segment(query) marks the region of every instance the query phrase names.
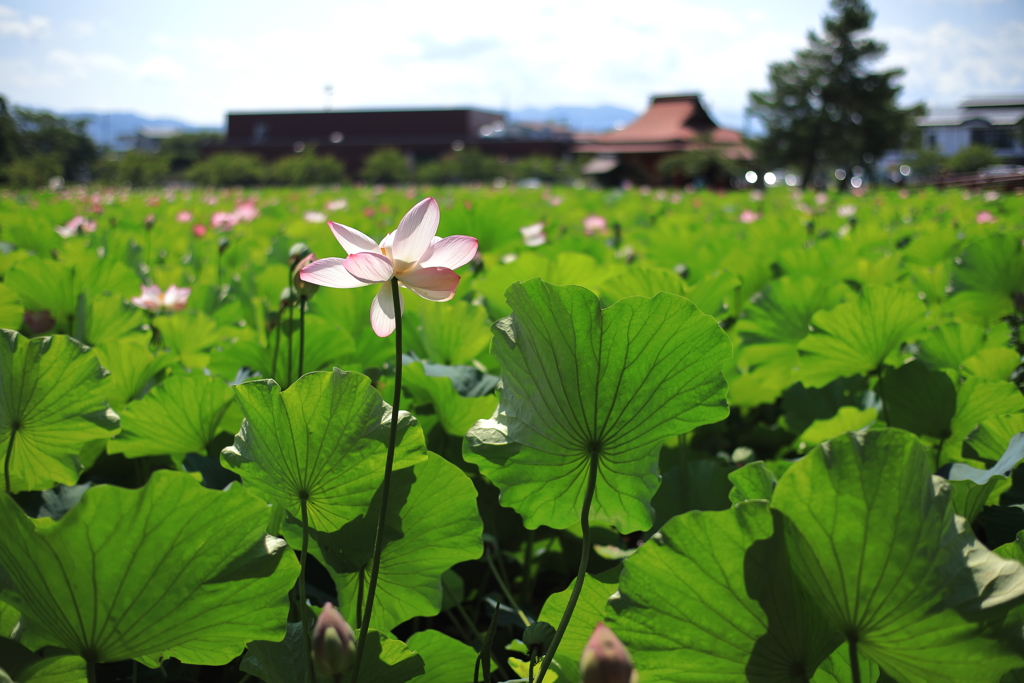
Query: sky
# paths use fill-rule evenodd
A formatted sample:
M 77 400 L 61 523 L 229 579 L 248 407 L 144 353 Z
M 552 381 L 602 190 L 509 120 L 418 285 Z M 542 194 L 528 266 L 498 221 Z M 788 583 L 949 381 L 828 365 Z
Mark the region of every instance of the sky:
M 719 123 L 741 128 L 749 91 L 766 88 L 768 64 L 790 58 L 828 11 L 827 0 L 743 0 L 704 2 L 665 0 L 467 0 L 275 1 L 191 0 L 158 3 L 135 0 L 0 0 L 0 94 L 14 104 L 61 112 L 134 113 L 151 118 L 170 117 L 196 125 L 222 126 L 228 111 L 473 106 L 502 111 L 533 107 L 614 105 L 642 113 L 652 94 L 699 92 Z M 904 67 L 902 105 L 950 106 L 973 95 L 1024 94 L 1024 0 L 875 0 L 872 36 L 890 45 L 877 68 Z

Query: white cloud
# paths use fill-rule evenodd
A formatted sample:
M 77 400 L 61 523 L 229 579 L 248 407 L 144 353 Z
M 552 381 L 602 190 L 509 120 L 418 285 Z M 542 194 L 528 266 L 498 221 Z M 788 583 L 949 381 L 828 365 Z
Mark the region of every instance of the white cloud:
M 175 60 L 165 55 L 158 55 L 149 58 L 141 63 L 134 73 L 136 77 L 152 80 L 182 82 L 187 81 L 187 69 Z
M 27 39 L 37 37 L 45 33 L 50 28 L 50 21 L 45 16 L 33 15 L 23 18 L 22 13 L 9 7 L 0 5 L 0 36 L 15 36 Z

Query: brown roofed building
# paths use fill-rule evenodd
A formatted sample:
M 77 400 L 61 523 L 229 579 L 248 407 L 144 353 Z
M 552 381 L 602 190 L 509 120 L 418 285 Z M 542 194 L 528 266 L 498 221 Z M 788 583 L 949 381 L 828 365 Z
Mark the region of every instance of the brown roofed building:
M 714 150 L 725 158 L 738 161 L 753 160 L 753 153 L 744 143 L 740 133 L 718 127 L 705 110 L 696 94 L 653 97 L 648 110 L 625 128 L 600 135 L 577 135 L 573 153 L 597 155 L 583 171 L 613 182 L 628 179 L 640 182 L 657 184 L 665 181 L 658 169 L 658 162 L 667 155 L 681 152 Z

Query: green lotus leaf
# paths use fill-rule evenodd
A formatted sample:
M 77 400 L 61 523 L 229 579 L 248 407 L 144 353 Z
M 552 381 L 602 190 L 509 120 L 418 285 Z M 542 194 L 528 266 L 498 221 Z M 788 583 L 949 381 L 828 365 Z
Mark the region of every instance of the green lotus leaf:
M 1016 350 L 1004 347 L 984 348 L 973 356 L 965 360 L 963 364 L 963 371 L 968 375 L 991 381 L 1002 381 L 1009 380 L 1014 371 L 1021 365 L 1021 355 Z
M 847 643 L 842 643 L 820 666 L 809 683 L 874 683 L 879 680 L 881 672 L 879 666 L 858 652 L 858 660 L 860 667 L 860 681 L 855 681 L 852 674 L 850 651 Z
M 79 474 L 89 463 L 78 458 L 84 446 L 91 441 L 109 439 L 119 430 L 119 417 L 108 405 L 105 398 L 109 381 L 108 373 L 100 364 L 95 352 L 65 335 L 28 339 L 11 330 L 1 330 L 0 335 L 0 442 L 9 454 L 10 491 L 49 490 L 55 483 L 76 484 Z
M 1019 236 L 1008 234 L 998 234 L 981 239 L 971 245 L 963 252 L 953 275 L 953 287 L 956 292 L 969 292 L 991 296 L 994 301 L 1000 301 L 1002 306 L 994 317 L 1000 317 L 1013 312 L 1013 296 L 1018 292 L 1024 291 L 1024 251 Z
M 73 272 L 71 268 L 60 262 L 37 256 L 32 256 L 17 263 L 4 277 L 5 284 L 16 293 L 26 309 L 36 311 L 47 310 L 60 325 L 75 313 L 77 298 L 73 280 Z
M 672 519 L 624 563 L 619 585 L 619 597 L 611 600 L 605 619 L 631 652 L 644 683 L 806 682 L 841 641 L 840 633 L 829 626 L 824 616 L 804 592 L 791 571 L 780 521 L 769 509 L 767 501 L 753 499 L 719 512 L 693 511 Z
M 814 446 L 851 431 L 856 431 L 866 428 L 876 421 L 877 412 L 873 407 L 863 410 L 850 406 L 842 406 L 832 418 L 814 421 L 797 439 L 799 450 L 803 452 Z
M 175 314 L 158 316 L 153 320 L 154 327 L 159 331 L 162 340 L 173 354 L 178 355 L 185 366 L 191 368 L 202 368 L 208 366 L 210 358 L 207 351 L 213 346 L 219 343 L 225 335 L 214 319 L 202 313 L 191 311 L 183 311 Z
M 956 388 L 944 372 L 937 370 L 929 370 L 923 362 L 913 361 L 894 370 L 885 371 L 877 390 L 885 405 L 883 414 L 890 426 L 907 430 L 916 434 L 945 438 L 950 435 L 950 424 L 956 409 Z
M 1012 414 L 994 417 L 982 421 L 976 430 L 970 434 L 966 441 L 980 457 L 986 460 L 995 461 L 1002 457 L 1007 445 L 1015 435 L 1024 431 L 1024 413 L 1016 413 Z
M 1020 637 L 997 632 L 991 624 L 1001 622 L 1006 611 L 1024 592 L 1024 566 L 997 556 L 980 544 L 954 511 L 948 485 L 930 474 L 927 453 L 911 433 L 887 429 L 833 439 L 791 466 L 777 485 L 771 505 L 784 515 L 786 540 L 794 572 L 836 629 L 858 644 L 858 649 L 902 683 L 972 681 L 997 681 L 1005 671 L 1022 665 Z
M 429 629 L 412 634 L 407 643 L 409 649 L 423 657 L 425 673 L 412 679 L 412 683 L 455 683 L 461 681 L 471 682 L 478 654 L 472 647 L 438 631 Z
M 893 287 L 865 287 L 861 297 L 828 310 L 815 313 L 811 323 L 817 331 L 801 340 L 798 347 L 802 354 L 798 377 L 807 387 L 823 387 L 837 378 L 869 373 L 880 367 L 893 352 L 899 349 L 901 343 L 913 337 L 922 326 L 925 318 L 925 306 L 911 291 Z
M 620 274 L 605 281 L 601 288 L 601 298 L 603 303 L 608 306 L 621 299 L 633 296 L 653 297 L 659 293 L 664 292 L 680 295 L 685 295 L 685 281 L 675 272 L 669 269 L 638 265 L 629 267 Z
M 686 298 L 696 305 L 700 311 L 716 317 L 722 317 L 734 302 L 737 288 L 741 287 L 741 280 L 733 274 L 723 270 L 708 274 L 693 285 L 686 288 Z
M 87 683 L 88 678 L 85 659 L 71 655 L 58 655 L 45 658 L 23 669 L 18 676 L 18 683 Z
M 225 466 L 239 474 L 247 487 L 301 519 L 301 499 L 306 499 L 311 528 L 331 532 L 361 516 L 383 480 L 392 411 L 364 375 L 335 371 L 307 373 L 284 392 L 274 380 L 255 380 L 238 385 L 234 390 L 245 419 L 232 447 L 225 448 L 221 458 Z M 395 468 L 406 467 L 426 459 L 422 432 L 407 413 L 401 413 L 395 455 Z
M 829 308 L 839 302 L 842 287 L 823 288 L 818 278 L 807 276 L 785 276 L 772 282 L 761 299 L 755 304 L 746 308 L 746 317 L 737 321 L 735 328 L 748 344 L 786 343 L 794 345 L 809 334 L 809 328 L 813 315 L 819 310 Z
M 729 340 L 716 322 L 682 297 L 662 292 L 652 299 L 633 297 L 602 310 L 596 296 L 581 287 L 557 287 L 536 279 L 511 286 L 506 294 L 514 315 L 495 323 L 492 350 L 502 365 L 503 388 L 498 412 L 492 419 L 479 422 L 468 432 L 463 455 L 501 490 L 501 504 L 519 511 L 528 527 L 566 528 L 579 521 L 590 466 L 599 468 L 591 520 L 612 524 L 623 534 L 650 528 L 653 520 L 650 500 L 658 486 L 658 455 L 664 439 L 725 418 L 728 412 L 725 398 L 727 387 L 720 368 L 730 354 Z
M 727 477 L 734 486 L 729 494 L 730 501 L 734 504 L 749 500 L 770 500 L 776 483 L 775 476 L 765 466 L 764 461 L 755 461 L 746 464 L 730 473 Z
M 990 419 L 1022 412 L 1024 408 L 1024 396 L 1012 382 L 992 382 L 973 377 L 966 380 L 957 390 L 956 409 L 950 424 L 951 436 L 943 443 L 940 464 L 961 460 L 961 448 L 964 441 L 980 423 Z
M 24 308 L 21 304 L 19 295 L 6 285 L 0 283 L 0 328 L 9 329 L 19 329 L 23 321 Z
M 233 399 L 232 389 L 219 379 L 196 372 L 185 375 L 172 375 L 145 395 L 142 399 L 129 403 L 122 411 L 122 432 L 108 443 L 108 452 L 124 454 L 127 458 L 166 454 L 174 455 L 179 462 L 189 452 L 206 454 L 208 445 L 216 438 L 218 425 Z
M 138 330 L 146 321 L 145 313 L 141 309 L 123 302 L 120 297 L 112 295 L 97 295 L 88 297 L 83 321 L 75 321 L 83 323 L 83 340 L 90 345 L 100 345 L 130 336 L 145 343 L 148 339 L 148 334 L 140 332 L 134 335 L 130 333 Z
M 477 510 L 476 490 L 471 480 L 457 467 L 436 454 L 428 453 L 425 462 L 393 471 L 385 536 L 378 579 L 378 600 L 373 609 L 371 627 L 389 630 L 412 617 L 437 615 L 440 611 L 443 598 L 442 575 L 455 564 L 481 557 L 483 526 Z M 359 615 L 358 598 L 366 592 L 381 501 L 379 490 L 370 504 L 362 510 L 362 515 L 332 533 L 315 532 L 312 537 L 317 541 L 319 557 L 332 573 L 338 593 L 339 607 L 347 615 Z M 302 527 L 289 523 L 284 531 L 289 539 L 297 539 Z
M 309 683 L 309 656 L 299 622 L 288 622 L 284 640 L 279 642 L 259 641 L 251 642 L 239 666 L 240 670 L 254 676 L 267 683 Z M 389 638 L 379 631 L 371 629 L 368 634 L 369 641 L 365 650 L 359 680 L 380 683 L 404 683 L 414 680 L 424 671 L 423 659 L 402 642 Z M 316 683 L 328 683 L 335 680 L 333 676 L 316 674 Z
M 417 404 L 432 404 L 437 415 L 446 432 L 454 436 L 463 437 L 476 422 L 493 414 L 499 403 L 498 396 L 492 394 L 475 397 L 464 397 L 459 395 L 450 378 L 426 376 L 421 363 L 413 363 L 403 366 L 403 388 L 409 391 L 416 398 Z
M 453 301 L 444 306 L 437 306 L 416 297 L 408 297 L 405 328 L 409 333 L 409 347 L 422 357 L 433 362 L 448 365 L 468 364 L 488 348 L 491 338 L 486 308 L 461 301 Z
M 224 664 L 240 654 L 248 640 L 282 638 L 288 611 L 287 592 L 298 574 L 298 563 L 283 541 L 264 534 L 271 512 L 266 504 L 237 485 L 221 492 L 205 488 L 185 473 L 162 470 L 154 472 L 145 487 L 133 490 L 106 485 L 92 487 L 68 514 L 58 521 L 29 519 L 9 496 L 0 496 L 0 523 L 6 531 L 0 539 L 0 597 L 20 611 L 33 646 L 54 645 L 98 663 L 142 657 L 174 657 L 193 664 Z
M 598 622 L 602 621 L 609 598 L 616 592 L 618 586 L 615 578 L 605 575 L 596 576 L 587 574 L 579 598 L 554 658 L 559 667 L 559 677 L 571 683 L 576 683 L 580 680 L 578 664 L 585 646 Z M 570 586 L 564 590 L 550 595 L 543 606 L 538 620 L 553 624 L 559 624 L 574 586 Z
M 160 372 L 174 363 L 173 355 L 166 354 L 156 357 L 147 349 L 146 345 L 132 339 L 122 339 L 97 346 L 96 351 L 103 366 L 110 371 L 110 383 L 107 394 L 108 399 L 113 407 L 121 408 L 141 394 L 148 382 Z
M 987 334 L 986 328 L 967 322 L 956 322 L 935 327 L 921 342 L 920 360 L 931 366 L 959 371 L 964 362 L 985 348 L 997 348 L 1006 344 L 1008 337 L 997 330 Z

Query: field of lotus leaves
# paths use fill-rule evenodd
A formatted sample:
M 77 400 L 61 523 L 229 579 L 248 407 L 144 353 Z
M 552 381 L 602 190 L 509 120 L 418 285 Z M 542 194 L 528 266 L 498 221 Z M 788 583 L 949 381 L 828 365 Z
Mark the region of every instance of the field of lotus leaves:
M 0 444 L 6 494 L 0 494 L 0 681 L 460 683 L 512 681 L 553 683 L 986 683 L 1024 681 L 1024 505 L 1024 368 L 1024 195 L 879 189 L 857 195 L 771 190 L 727 193 L 484 186 L 135 191 L 101 188 L 0 195 Z M 435 197 L 440 219 L 433 242 L 426 197 Z M 387 311 L 401 288 L 405 312 Z

